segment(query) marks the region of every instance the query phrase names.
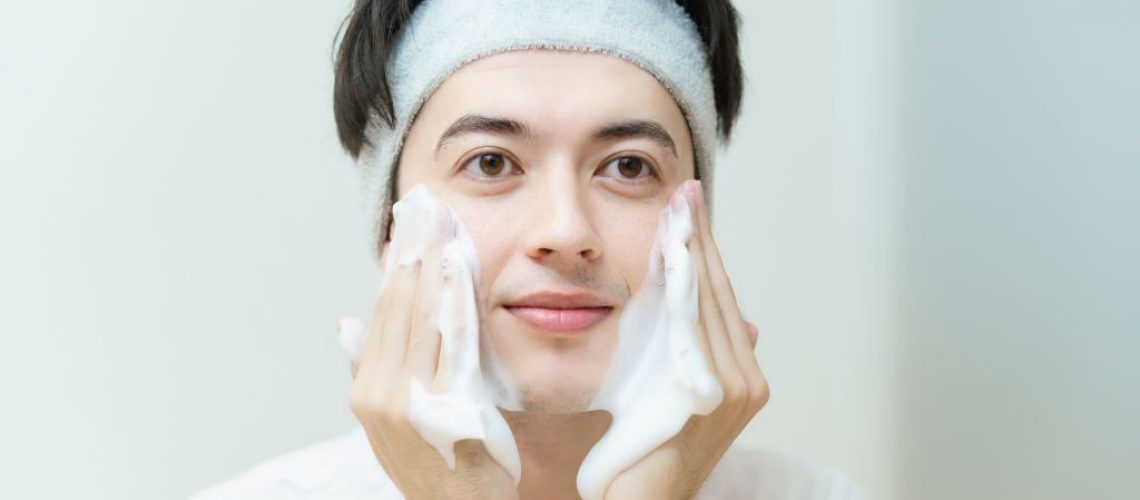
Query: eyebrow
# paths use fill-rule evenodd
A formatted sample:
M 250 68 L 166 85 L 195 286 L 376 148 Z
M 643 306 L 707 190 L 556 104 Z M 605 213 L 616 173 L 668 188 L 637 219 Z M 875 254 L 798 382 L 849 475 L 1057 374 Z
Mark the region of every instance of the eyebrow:
M 482 133 L 529 138 L 535 137 L 536 133 L 524 123 L 512 119 L 474 114 L 468 114 L 458 119 L 441 135 L 436 148 L 436 155 L 450 141 L 468 134 Z M 620 121 L 606 125 L 596 130 L 591 136 L 592 141 L 610 141 L 620 139 L 642 138 L 650 140 L 670 151 L 675 158 L 677 157 L 676 145 L 671 136 L 660 123 L 650 120 L 635 119 Z
M 518 121 L 506 118 L 469 114 L 458 119 L 441 135 L 436 148 L 436 155 L 450 141 L 464 135 L 478 133 L 489 133 L 499 135 L 526 137 L 534 137 L 534 133 L 529 127 Z
M 618 139 L 643 138 L 655 142 L 662 147 L 669 150 L 676 159 L 677 153 L 675 143 L 671 136 L 660 123 L 650 120 L 627 120 L 605 126 L 595 131 L 591 138 L 596 141 L 606 141 Z

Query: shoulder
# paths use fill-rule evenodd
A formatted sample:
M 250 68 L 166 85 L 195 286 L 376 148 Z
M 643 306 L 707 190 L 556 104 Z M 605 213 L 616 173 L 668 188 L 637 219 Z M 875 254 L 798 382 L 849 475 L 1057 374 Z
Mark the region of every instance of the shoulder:
M 352 499 L 399 499 L 403 497 L 387 477 L 373 455 L 363 430 L 358 428 L 352 432 L 266 460 L 252 467 L 238 476 L 191 495 L 190 500 L 221 500 L 234 499 L 251 500 L 270 499 L 279 500 Z
M 745 500 L 863 500 L 863 494 L 844 474 L 824 466 L 808 462 L 774 450 L 733 447 L 728 450 L 710 474 L 696 497 L 701 500 L 739 499 Z
M 348 500 L 363 499 L 401 499 L 402 495 L 384 473 L 382 468 L 376 461 L 363 430 L 358 428 L 354 431 L 259 463 L 236 477 L 194 494 L 189 500 L 305 500 L 328 499 Z M 696 497 L 701 500 L 863 500 L 863 495 L 843 474 L 823 466 L 807 462 L 773 450 L 733 447 L 728 450 L 711 473 Z

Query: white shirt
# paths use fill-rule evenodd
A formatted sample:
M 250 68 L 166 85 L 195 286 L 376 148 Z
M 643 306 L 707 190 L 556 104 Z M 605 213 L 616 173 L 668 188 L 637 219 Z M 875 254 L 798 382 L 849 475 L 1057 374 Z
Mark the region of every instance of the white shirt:
M 262 462 L 235 478 L 195 494 L 190 500 L 328 500 L 403 499 L 402 495 L 386 475 L 374 456 L 364 431 L 359 427 L 348 434 L 321 442 Z M 817 465 L 809 464 L 771 450 L 757 450 L 731 447 L 710 474 L 696 497 L 703 500 L 863 500 L 863 494 L 840 473 Z

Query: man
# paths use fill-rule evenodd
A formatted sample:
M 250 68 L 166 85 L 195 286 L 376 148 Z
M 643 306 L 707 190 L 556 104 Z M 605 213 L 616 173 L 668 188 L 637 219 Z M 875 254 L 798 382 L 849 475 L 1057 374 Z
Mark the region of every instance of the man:
M 428 2 L 359 0 L 347 24 L 337 63 L 336 112 L 341 141 L 362 166 L 381 260 L 390 249 L 390 204 L 420 184 L 453 208 L 472 237 L 480 267 L 477 289 L 481 327 L 522 397 L 522 411 L 503 411 L 523 463 L 518 484 L 476 439 L 456 442 L 457 463 L 452 469 L 409 423 L 408 388 L 411 378 L 432 379 L 441 341 L 417 311 L 432 307 L 433 262 L 398 269 L 381 295 L 366 333 L 370 341 L 359 364 L 354 363 L 350 407 L 363 426 L 358 432 L 269 462 L 197 498 L 579 498 L 575 480 L 584 458 L 611 425 L 607 412 L 585 411 L 611 365 L 622 309 L 643 284 L 660 213 L 669 203 L 689 205 L 694 232 L 689 244 L 699 290 L 699 337 L 725 397 L 711 414 L 693 416 L 680 432 L 612 479 L 604 498 L 856 498 L 859 494 L 839 475 L 768 452 L 727 450 L 742 429 L 768 399 L 768 386 L 754 356 L 756 329 L 742 318 L 711 234 L 707 204 L 717 131 L 726 140 L 738 111 L 742 85 L 737 49 L 735 12 L 728 1 L 623 0 L 570 2 L 433 0 Z

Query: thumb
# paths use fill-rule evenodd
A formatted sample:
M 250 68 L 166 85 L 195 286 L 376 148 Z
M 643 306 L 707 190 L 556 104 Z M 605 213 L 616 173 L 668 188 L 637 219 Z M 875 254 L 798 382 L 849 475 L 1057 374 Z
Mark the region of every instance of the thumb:
M 350 359 L 352 377 L 355 377 L 360 359 L 360 352 L 366 340 L 365 327 L 363 321 L 357 318 L 350 316 L 344 316 L 339 319 L 336 324 L 339 340 L 343 349 L 345 350 Z

